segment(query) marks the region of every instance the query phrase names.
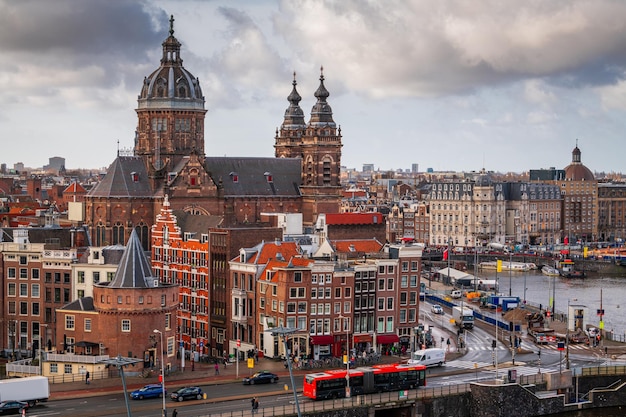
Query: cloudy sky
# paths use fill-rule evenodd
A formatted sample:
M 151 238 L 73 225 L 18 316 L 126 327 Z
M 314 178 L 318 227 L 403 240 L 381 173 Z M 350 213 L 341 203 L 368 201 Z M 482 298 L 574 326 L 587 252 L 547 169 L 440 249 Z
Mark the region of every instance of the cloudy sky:
M 143 78 L 158 67 L 162 41 L 168 36 L 169 15 L 175 15 L 175 35 L 182 44 L 183 65 L 199 79 L 206 99 L 206 154 L 214 156 L 273 156 L 274 132 L 281 125 L 295 70 L 303 108 L 308 121 L 322 65 L 335 121 L 341 126 L 344 142 L 342 165 L 360 169 L 364 163 L 373 163 L 377 169 L 408 169 L 416 162 L 421 170 L 490 170 L 503 172 L 566 166 L 571 162 L 571 152 L 578 140 L 583 162 L 593 171 L 623 172 L 626 125 L 626 2 L 610 0 L 440 0 L 144 0 L 0 0 L 0 89 L 0 162 L 40 168 L 53 156 L 65 157 L 68 169 L 108 167 L 119 148 L 132 148 L 136 120 L 135 109 Z

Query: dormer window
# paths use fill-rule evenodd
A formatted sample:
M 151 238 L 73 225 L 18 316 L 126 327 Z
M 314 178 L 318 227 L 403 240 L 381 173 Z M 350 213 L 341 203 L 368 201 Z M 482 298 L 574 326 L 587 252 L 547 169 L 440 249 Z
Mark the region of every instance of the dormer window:
M 264 175 L 266 179 L 266 180 L 268 183 L 272 183 L 273 181 L 273 177 L 271 173 L 269 172 L 265 172 Z
M 137 183 L 139 180 L 139 174 L 136 172 L 131 172 L 130 177 L 131 175 L 131 181 Z
M 230 176 L 233 183 L 238 183 L 238 174 L 235 172 L 230 172 L 229 175 Z

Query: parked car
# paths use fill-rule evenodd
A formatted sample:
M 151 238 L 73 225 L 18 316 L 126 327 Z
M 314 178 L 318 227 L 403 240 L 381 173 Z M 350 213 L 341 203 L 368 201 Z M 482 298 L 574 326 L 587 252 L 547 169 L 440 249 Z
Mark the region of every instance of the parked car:
M 441 305 L 437 304 L 433 304 L 431 308 L 431 312 L 435 314 L 444 314 L 444 311 Z
M 192 399 L 196 399 L 200 400 L 203 396 L 203 391 L 198 387 L 184 387 L 177 390 L 171 394 L 171 399 L 177 401 L 181 402 L 185 400 Z
M 276 383 L 279 379 L 278 375 L 275 374 L 268 371 L 261 371 L 256 373 L 249 377 L 243 378 L 243 385 L 250 385 L 268 383 Z
M 161 398 L 163 395 L 163 387 L 159 384 L 150 384 L 132 392 L 131 392 L 130 396 L 132 399 L 136 399 L 140 400 L 148 398 Z M 168 390 L 165 390 L 166 395 Z
M 4 401 L 0 403 L 0 414 L 20 414 L 24 410 L 28 409 L 28 405 L 26 402 L 18 401 Z

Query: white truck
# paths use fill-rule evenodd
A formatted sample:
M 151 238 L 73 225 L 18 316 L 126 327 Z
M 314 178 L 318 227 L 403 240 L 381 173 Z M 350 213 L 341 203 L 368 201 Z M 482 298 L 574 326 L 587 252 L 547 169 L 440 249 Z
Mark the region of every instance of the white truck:
M 452 315 L 456 325 L 460 328 L 472 329 L 474 324 L 474 311 L 471 309 L 466 307 L 454 306 L 452 309 Z
M 8 401 L 10 400 L 26 402 L 31 407 L 40 402 L 47 401 L 49 397 L 49 382 L 47 377 L 41 376 L 32 376 L 34 377 L 15 378 L 0 380 L 0 401 Z
M 487 245 L 489 250 L 497 252 L 509 253 L 509 247 L 506 245 L 495 242 L 491 242 Z
M 407 360 L 409 365 L 424 365 L 428 367 L 431 366 L 442 366 L 445 362 L 445 350 L 440 348 L 430 348 L 413 352 L 411 359 Z

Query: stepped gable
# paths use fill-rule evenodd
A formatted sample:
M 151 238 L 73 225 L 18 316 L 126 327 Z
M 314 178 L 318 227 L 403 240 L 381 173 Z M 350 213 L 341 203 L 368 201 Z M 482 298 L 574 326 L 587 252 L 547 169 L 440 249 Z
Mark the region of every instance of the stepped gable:
M 215 183 L 220 184 L 223 188 L 224 197 L 245 196 L 275 196 L 300 197 L 299 185 L 301 180 L 301 159 L 289 158 L 265 158 L 243 157 L 206 157 L 206 168 Z
M 150 261 L 143 250 L 141 243 L 134 229 L 133 230 L 113 280 L 108 285 L 109 288 L 151 288 L 155 286 L 155 281 L 158 282 L 157 278 L 153 277 Z
M 138 157 L 132 157 L 118 156 L 110 166 L 104 178 L 90 191 L 88 195 L 94 197 L 151 197 L 153 193 L 147 173 L 142 159 Z

